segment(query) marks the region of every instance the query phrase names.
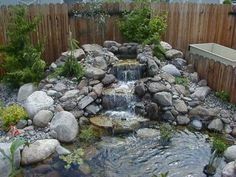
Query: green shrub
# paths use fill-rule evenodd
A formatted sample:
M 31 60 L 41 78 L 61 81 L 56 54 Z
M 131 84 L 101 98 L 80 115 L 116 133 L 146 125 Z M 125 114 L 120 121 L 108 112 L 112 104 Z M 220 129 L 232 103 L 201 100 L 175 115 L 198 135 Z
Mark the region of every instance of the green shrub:
M 232 0 L 224 0 L 223 3 L 224 4 L 232 4 Z
M 169 123 L 165 123 L 161 125 L 160 128 L 160 140 L 162 145 L 168 145 L 166 144 L 170 143 L 171 139 L 173 136 L 174 131 L 173 130 L 171 126 L 172 125 L 167 124 Z
M 5 57 L 3 61 L 2 67 L 6 73 L 4 75 L 2 79 L 6 83 L 14 87 L 18 87 L 23 84 L 29 82 L 39 82 L 44 76 L 44 71 L 46 64 L 41 58 L 42 47 L 38 43 L 35 48 L 31 43 L 30 36 L 32 32 L 36 30 L 37 26 L 39 23 L 40 18 L 36 17 L 29 21 L 27 19 L 27 11 L 25 7 L 21 6 L 16 7 L 12 8 L 12 16 L 9 23 L 7 31 L 7 36 L 9 39 L 8 44 L 0 47 L 0 52 L 4 54 Z
M 182 77 L 177 76 L 176 78 L 175 76 L 175 83 L 177 84 L 185 86 L 183 87 L 188 87 L 189 83 L 189 79 L 186 77 L 184 77 L 180 76 Z
M 215 95 L 222 100 L 228 102 L 230 98 L 230 94 L 228 92 L 224 91 L 219 91 L 221 92 L 216 92 Z
M 6 129 L 9 128 L 10 125 L 15 125 L 19 120 L 23 119 L 27 119 L 28 117 L 28 115 L 24 108 L 19 105 L 15 104 L 12 105 L 4 108 L 1 108 L 0 111 L 0 116 L 3 122 L 3 124 Z
M 223 139 L 218 137 L 214 137 L 213 140 L 213 148 L 216 152 L 217 154 L 222 155 L 227 148 L 227 145 Z
M 88 127 L 90 128 L 82 129 L 79 135 L 80 140 L 86 143 L 90 143 L 94 141 L 98 138 L 98 136 L 94 129 L 92 127 Z

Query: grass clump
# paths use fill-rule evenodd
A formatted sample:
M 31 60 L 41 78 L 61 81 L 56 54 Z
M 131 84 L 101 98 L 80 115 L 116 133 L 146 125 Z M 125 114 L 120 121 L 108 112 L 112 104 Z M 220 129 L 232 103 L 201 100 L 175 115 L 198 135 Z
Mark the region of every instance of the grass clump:
M 229 92 L 224 91 L 222 90 L 223 91 L 217 92 L 215 93 L 216 97 L 220 98 L 222 101 L 228 102 L 230 98 L 230 96 Z
M 79 137 L 82 142 L 89 143 L 94 142 L 98 137 L 97 131 L 96 133 L 95 130 L 91 127 L 87 128 L 82 129 L 79 135 Z
M 228 147 L 224 139 L 216 136 L 216 137 L 213 138 L 213 148 L 216 152 L 218 155 L 222 155 L 227 148 Z
M 0 116 L 3 122 L 3 125 L 5 129 L 7 129 L 11 126 L 9 125 L 15 125 L 19 120 L 23 119 L 27 119 L 28 117 L 28 115 L 24 108 L 22 106 L 15 104 L 12 105 L 4 108 L 1 108 L 0 111 Z
M 173 130 L 170 124 L 166 123 L 165 123 L 161 125 L 160 128 L 160 140 L 161 144 L 165 146 L 166 145 L 170 143 L 171 141 L 171 139 L 173 136 L 174 131 Z
M 175 83 L 179 85 L 183 85 L 184 87 L 188 87 L 189 85 L 189 79 L 186 77 L 179 76 L 175 77 Z

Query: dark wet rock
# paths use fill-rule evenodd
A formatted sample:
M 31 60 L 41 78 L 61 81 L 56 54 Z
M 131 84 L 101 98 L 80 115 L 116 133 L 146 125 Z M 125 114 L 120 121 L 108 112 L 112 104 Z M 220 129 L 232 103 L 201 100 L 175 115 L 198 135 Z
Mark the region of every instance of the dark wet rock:
M 163 115 L 162 113 L 162 119 L 165 121 L 169 122 L 173 122 L 175 119 L 175 118 L 171 111 L 165 111 Z
M 170 93 L 166 92 L 159 92 L 155 94 L 154 93 L 153 100 L 153 101 L 161 106 L 172 106 L 172 95 Z
M 165 91 L 168 91 L 167 87 L 165 85 L 158 82 L 153 82 L 149 84 L 148 87 L 149 92 L 154 93 Z
M 159 111 L 159 108 L 157 104 L 153 102 L 148 102 L 150 103 L 147 103 L 145 107 L 146 107 L 147 117 L 151 119 L 152 120 L 159 120 L 159 113 L 158 115 Z
M 104 78 L 102 79 L 102 83 L 105 85 L 109 85 L 113 83 L 114 81 L 115 83 L 116 77 L 112 74 L 106 74 Z
M 108 41 L 104 41 L 103 45 L 104 47 L 109 49 L 114 46 L 119 47 L 117 48 L 121 47 L 121 44 L 115 41 L 111 41 L 107 40 Z
M 158 75 L 159 69 L 159 68 L 155 61 L 152 59 L 148 59 L 147 62 L 147 68 L 148 76 L 152 77 L 156 75 L 157 73 Z
M 171 63 L 177 67 L 177 69 L 178 69 L 182 70 L 184 66 L 186 66 L 187 63 L 186 60 L 185 60 L 181 58 L 175 58 Z
M 22 119 L 16 124 L 16 128 L 21 129 L 22 129 L 26 127 L 28 123 L 27 124 L 27 120 Z
M 135 94 L 139 96 L 139 97 L 143 97 L 146 91 L 146 88 L 144 83 L 142 82 L 138 82 L 137 84 L 136 82 L 135 89 Z

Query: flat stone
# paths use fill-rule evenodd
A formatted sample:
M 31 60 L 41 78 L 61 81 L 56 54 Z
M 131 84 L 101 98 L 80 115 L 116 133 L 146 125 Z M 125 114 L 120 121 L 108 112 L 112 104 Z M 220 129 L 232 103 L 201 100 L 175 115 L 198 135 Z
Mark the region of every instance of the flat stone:
M 166 50 L 165 56 L 166 54 L 167 59 L 171 60 L 172 59 L 179 58 L 183 58 L 183 53 L 180 51 L 175 49 L 171 49 L 167 51 Z
M 95 115 L 101 110 L 101 106 L 100 108 L 97 104 L 89 104 L 91 105 L 87 106 L 85 110 L 87 110 L 85 111 L 91 114 Z
M 98 127 L 103 128 L 111 128 L 113 127 L 112 120 L 106 117 L 101 116 L 98 116 L 90 118 L 90 120 L 91 124 L 92 124 Z
M 168 73 L 164 72 L 160 74 L 160 77 L 165 80 L 171 84 L 175 82 L 175 77 Z
M 198 106 L 196 107 L 191 110 L 190 110 L 189 114 L 192 115 L 203 116 L 212 117 L 216 117 L 219 112 L 219 110 L 211 108 L 207 108 L 200 106 Z
M 67 101 L 67 100 L 78 96 L 79 92 L 79 90 L 70 90 L 64 93 L 64 94 L 60 99 L 60 101 L 65 102 L 63 101 Z
M 179 115 L 178 117 L 177 115 L 177 123 L 180 125 L 187 125 L 190 121 L 190 119 L 186 116 Z
M 206 86 L 202 87 L 196 88 L 195 92 L 190 96 L 193 98 L 197 98 L 202 101 L 205 100 L 206 96 L 209 94 L 211 89 L 209 87 Z
M 172 75 L 173 76 L 181 76 L 181 74 L 179 70 L 172 64 L 168 64 L 164 66 L 161 68 L 161 70 L 166 72 Z
M 137 130 L 136 133 L 138 137 L 143 138 L 154 138 L 160 136 L 160 132 L 158 130 L 150 128 L 144 128 Z
M 153 82 L 149 84 L 148 87 L 149 92 L 154 93 L 160 92 L 163 91 L 168 91 L 168 90 L 165 85 L 158 82 Z
M 115 83 L 116 77 L 112 74 L 106 74 L 104 78 L 102 79 L 102 83 L 105 85 L 109 85 L 113 83 L 114 81 Z
M 79 101 L 78 106 L 80 109 L 83 109 L 94 101 L 94 99 L 90 96 L 86 96 L 84 97 Z

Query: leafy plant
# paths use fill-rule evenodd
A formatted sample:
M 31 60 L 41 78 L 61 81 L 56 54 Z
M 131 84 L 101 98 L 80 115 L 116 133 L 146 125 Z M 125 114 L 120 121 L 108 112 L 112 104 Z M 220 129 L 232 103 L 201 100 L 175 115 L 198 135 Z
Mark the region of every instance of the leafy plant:
M 79 80 L 83 75 L 84 73 L 83 68 L 80 63 L 79 64 L 76 58 L 75 59 L 74 53 L 76 48 L 79 48 L 78 43 L 79 42 L 72 38 L 72 34 L 71 31 L 69 37 L 68 41 L 69 49 L 69 54 L 68 58 L 67 58 L 65 63 L 62 68 L 61 73 L 61 75 L 63 75 L 67 77 L 75 77 Z
M 167 123 L 165 123 L 161 125 L 160 128 L 160 141 L 163 146 L 168 145 L 166 144 L 170 143 L 171 139 L 173 136 L 174 131 L 173 131 L 172 127 Z
M 189 83 L 189 79 L 186 77 L 182 77 L 178 76 L 176 77 L 175 78 L 175 83 L 177 84 L 185 86 L 183 87 L 188 87 Z
M 97 134 L 92 127 L 90 127 L 86 129 L 82 129 L 79 135 L 79 137 L 83 142 L 88 143 L 92 142 L 97 139 L 98 135 Z
M 221 90 L 223 91 L 217 92 L 214 94 L 223 101 L 227 101 L 228 102 L 230 98 L 230 94 L 228 92 Z
M 20 170 L 17 170 L 17 166 L 16 168 L 14 161 L 15 163 L 15 154 L 18 149 L 26 143 L 25 140 L 19 139 L 15 139 L 12 143 L 10 147 L 10 155 L 7 155 L 4 150 L 0 148 L 0 151 L 4 157 L 4 158 L 8 159 L 8 160 L 11 165 L 11 172 L 9 176 L 9 177 L 13 177 L 17 175 L 18 173 L 19 175 Z
M 231 5 L 232 4 L 232 0 L 224 0 L 223 3 L 224 4 L 230 4 Z
M 7 45 L 0 47 L 0 53 L 6 54 L 4 56 L 2 67 L 4 69 L 5 73 L 3 77 L 3 81 L 8 84 L 14 87 L 18 87 L 24 83 L 33 82 L 39 82 L 44 76 L 44 71 L 46 64 L 41 58 L 42 46 L 38 43 L 35 48 L 31 42 L 30 37 L 31 33 L 35 31 L 40 20 L 40 17 L 35 17 L 30 22 L 27 18 L 27 12 L 26 7 L 22 6 L 12 7 L 12 16 L 9 23 L 7 31 L 7 36 L 9 40 Z
M 12 125 L 16 124 L 19 120 L 23 119 L 27 119 L 28 117 L 28 115 L 24 108 L 19 105 L 15 104 L 12 105 L 1 109 L 0 110 L 0 115 L 3 122 L 3 124 L 6 129 L 9 128 L 10 125 Z
M 64 166 L 67 170 L 68 169 L 70 168 L 72 164 L 77 165 L 82 164 L 84 163 L 82 157 L 84 154 L 84 153 L 83 149 L 79 148 L 75 150 L 70 154 L 68 155 L 63 155 L 59 157 L 59 158 L 65 162 L 66 162 L 66 165 Z
M 216 152 L 218 155 L 222 155 L 227 148 L 227 145 L 223 139 L 218 137 L 214 137 L 213 140 L 213 148 Z

